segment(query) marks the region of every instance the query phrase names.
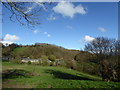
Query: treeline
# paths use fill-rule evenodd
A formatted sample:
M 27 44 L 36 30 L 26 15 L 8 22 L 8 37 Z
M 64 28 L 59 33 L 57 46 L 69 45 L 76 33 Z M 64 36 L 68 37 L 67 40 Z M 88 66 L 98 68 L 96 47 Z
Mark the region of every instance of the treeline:
M 60 59 L 64 60 L 64 64 L 62 66 L 73 69 L 91 74 L 97 75 L 101 76 L 104 81 L 120 81 L 120 60 L 119 62 L 120 54 L 120 42 L 119 40 L 104 38 L 105 37 L 100 37 L 93 40 L 93 41 L 86 44 L 85 47 L 84 51 L 74 50 L 69 50 L 59 46 L 49 44 L 41 43 L 37 43 L 34 45 L 28 45 L 24 46 L 15 44 L 12 44 L 8 46 L 3 46 L 2 45 L 3 49 L 2 55 L 5 56 L 9 56 L 10 58 L 10 60 L 16 61 L 20 61 L 22 58 L 27 57 L 31 58 L 32 59 L 41 59 L 46 60 L 48 59 L 52 61 L 53 63 L 56 59 Z M 46 62 L 44 65 L 48 65 Z

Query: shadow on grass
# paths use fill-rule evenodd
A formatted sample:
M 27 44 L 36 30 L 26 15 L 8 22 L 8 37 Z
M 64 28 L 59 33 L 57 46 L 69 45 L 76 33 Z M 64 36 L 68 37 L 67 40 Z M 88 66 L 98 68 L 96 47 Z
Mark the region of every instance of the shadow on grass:
M 30 77 L 31 75 L 31 73 L 25 70 L 19 69 L 8 69 L 10 70 L 6 70 L 2 72 L 2 78 L 3 80 L 8 79 L 12 79 L 20 77 L 20 76 L 25 77 Z
M 57 78 L 69 80 L 87 80 L 96 81 L 93 79 L 91 79 L 80 76 L 69 74 L 64 72 L 52 70 L 47 70 L 44 72 L 52 74 L 52 76 L 53 74 L 55 78 Z

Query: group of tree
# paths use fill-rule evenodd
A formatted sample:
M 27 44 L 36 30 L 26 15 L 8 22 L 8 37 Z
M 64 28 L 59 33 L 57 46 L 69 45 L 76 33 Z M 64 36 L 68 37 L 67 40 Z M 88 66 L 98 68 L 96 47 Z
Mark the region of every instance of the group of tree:
M 119 62 L 120 54 L 120 40 L 112 39 L 102 37 L 98 37 L 100 38 L 97 38 L 91 42 L 86 45 L 85 47 L 85 51 L 87 51 L 95 55 L 93 56 L 94 60 L 92 61 L 96 62 L 99 67 L 99 70 L 103 80 L 106 81 L 116 81 L 120 80 L 120 60 Z
M 2 48 L 2 56 L 10 56 L 10 53 L 16 48 L 20 46 L 16 44 L 13 44 L 15 43 L 8 45 L 10 46 L 6 46 L 1 43 L 2 45 L 1 44 Z

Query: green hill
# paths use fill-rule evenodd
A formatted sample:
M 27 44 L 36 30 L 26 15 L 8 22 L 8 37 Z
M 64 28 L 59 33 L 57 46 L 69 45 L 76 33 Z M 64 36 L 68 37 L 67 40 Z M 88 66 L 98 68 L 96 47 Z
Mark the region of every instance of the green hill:
M 14 48 L 11 52 L 10 51 L 11 56 L 18 58 L 16 57 L 28 57 L 36 59 L 34 58 L 38 59 L 36 58 L 41 58 L 43 55 L 49 57 L 50 55 L 54 55 L 55 57 L 59 59 L 60 58 L 69 59 L 67 58 L 72 59 L 73 59 L 75 55 L 79 53 L 79 50 L 69 50 L 59 46 L 49 44 L 41 43 L 41 44 L 25 46 L 19 47 Z
M 103 82 L 100 77 L 94 76 L 84 73 L 69 69 L 61 67 L 39 66 L 23 64 L 18 64 L 7 62 L 3 62 L 3 88 L 116 88 L 114 87 L 118 88 L 120 87 L 120 83 L 116 82 Z M 29 73 L 31 74 L 26 74 Z
M 50 44 L 42 43 L 38 43 L 34 45 L 28 45 L 22 46 L 12 45 L 8 47 L 3 47 L 3 53 L 2 51 L 3 56 L 9 55 L 8 56 L 11 58 L 9 59 L 16 62 L 20 62 L 22 58 L 27 57 L 31 58 L 32 59 L 43 59 L 44 63 L 39 65 L 53 65 L 53 63 L 48 64 L 48 62 L 46 62 L 46 59 L 50 59 L 54 57 L 55 61 L 57 59 L 62 59 L 64 61 L 61 65 L 61 66 L 73 69 L 80 71 L 90 73 L 88 74 L 93 74 L 100 75 L 98 69 L 99 69 L 97 64 L 93 62 L 90 62 L 89 59 L 91 54 L 87 52 L 83 51 L 76 50 L 72 50 L 66 49 L 62 47 Z M 80 63 L 75 63 L 78 62 Z

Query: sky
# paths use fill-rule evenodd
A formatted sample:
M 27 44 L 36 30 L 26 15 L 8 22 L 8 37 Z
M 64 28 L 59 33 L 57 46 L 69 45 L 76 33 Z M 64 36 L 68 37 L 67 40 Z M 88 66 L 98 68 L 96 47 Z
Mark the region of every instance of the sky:
M 58 3 L 54 3 L 50 5 L 48 9 L 43 10 L 38 18 L 41 20 L 41 24 L 33 28 L 31 28 L 24 26 L 20 25 L 20 23 L 15 20 L 14 22 L 10 21 L 9 17 L 11 13 L 4 7 L 2 8 L 3 14 L 2 19 L 3 17 L 2 30 L 2 37 L 3 41 L 0 42 L 4 43 L 10 43 L 8 44 L 15 43 L 25 45 L 29 45 L 34 44 L 38 42 L 41 43 L 45 43 L 54 44 L 69 49 L 75 49 L 79 50 L 84 49 L 84 45 L 85 45 L 93 40 L 97 37 L 101 37 L 116 38 L 114 39 L 118 38 L 118 3 L 116 2 L 69 2 L 60 2 Z M 34 11 L 35 5 L 34 5 L 27 10 L 26 13 Z

